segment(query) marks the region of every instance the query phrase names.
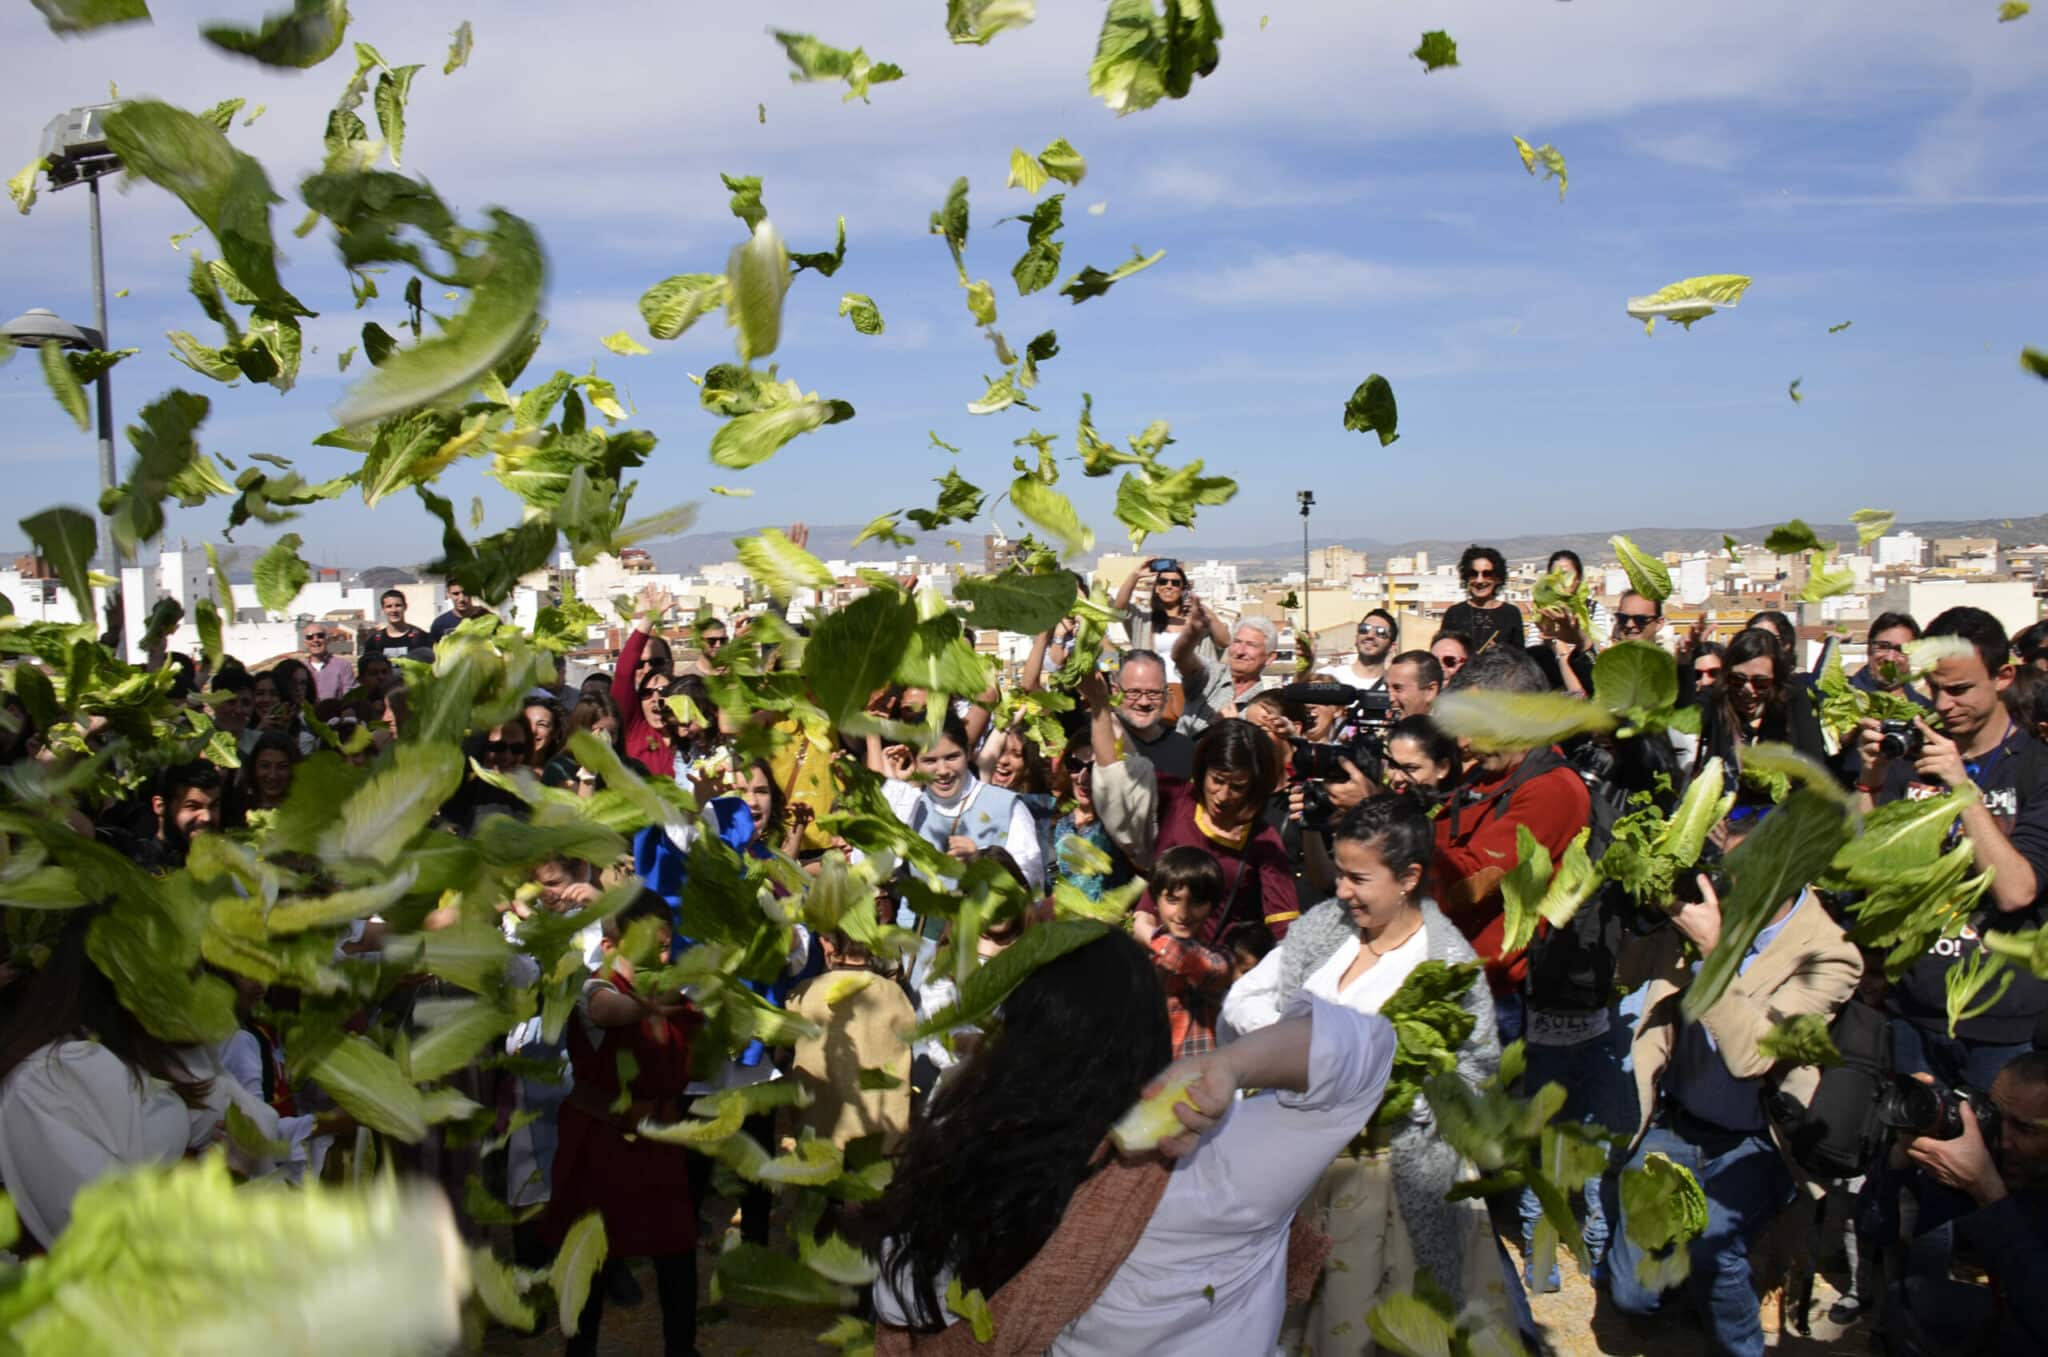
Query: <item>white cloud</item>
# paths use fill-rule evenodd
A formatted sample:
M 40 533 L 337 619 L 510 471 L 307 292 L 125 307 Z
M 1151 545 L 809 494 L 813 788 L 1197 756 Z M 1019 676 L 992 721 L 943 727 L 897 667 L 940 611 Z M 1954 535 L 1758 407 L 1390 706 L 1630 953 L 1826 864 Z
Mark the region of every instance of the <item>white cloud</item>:
M 1748 149 L 1735 141 L 1725 130 L 1698 128 L 1660 135 L 1645 135 L 1630 138 L 1630 146 L 1640 153 L 1678 167 L 1726 172 L 1749 157 Z

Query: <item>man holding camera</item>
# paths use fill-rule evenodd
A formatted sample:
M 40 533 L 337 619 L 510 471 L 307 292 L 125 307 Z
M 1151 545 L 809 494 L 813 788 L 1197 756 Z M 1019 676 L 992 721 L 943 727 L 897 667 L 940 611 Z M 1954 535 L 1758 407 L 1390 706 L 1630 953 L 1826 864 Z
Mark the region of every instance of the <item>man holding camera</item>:
M 1952 1093 L 1942 1095 L 1941 1129 L 1954 1134 L 1917 1136 L 1904 1144 L 1905 1155 L 1939 1183 L 1967 1197 L 1967 1209 L 1954 1219 L 1924 1230 L 1911 1246 L 1906 1273 L 1887 1313 L 1886 1336 L 1892 1352 L 1960 1357 L 1976 1353 L 2015 1353 L 2048 1351 L 2048 1054 L 2028 1052 L 2008 1062 L 1991 1083 L 1988 1101 Z M 1989 1274 L 1990 1288 L 1952 1278 L 1959 1251 Z
M 1648 981 L 1630 1049 L 1640 1116 L 1628 1163 L 1638 1167 L 1650 1153 L 1660 1153 L 1693 1172 L 1708 1200 L 1708 1227 L 1690 1245 L 1690 1286 L 1697 1296 L 1716 1352 L 1737 1357 L 1761 1357 L 1765 1344 L 1748 1255 L 1755 1235 L 1792 1201 L 1798 1173 L 1778 1124 L 1766 1113 L 1766 1101 L 1804 1107 L 1820 1084 L 1816 1067 L 1778 1063 L 1759 1050 L 1759 1041 L 1779 1023 L 1804 1013 L 1830 1018 L 1853 994 L 1862 969 L 1860 954 L 1808 888 L 1781 904 L 1747 950 L 1725 992 L 1695 1020 L 1687 1021 L 1681 1007 L 1700 963 L 1723 943 L 1721 901 L 1708 877 L 1699 876 L 1696 900 L 1672 902 L 1670 927 L 1656 930 L 1624 958 L 1621 988 Z M 1662 1295 L 1642 1285 L 1635 1266 L 1643 1254 L 1627 1237 L 1625 1208 L 1608 1256 L 1609 1292 L 1620 1309 L 1642 1315 L 1658 1309 Z M 1739 831 L 1730 821 L 1731 846 Z
M 1925 718 L 1904 724 L 1863 721 L 1859 742 L 1864 768 L 1856 786 L 1865 809 L 1903 799 L 1919 799 L 1958 789 L 1971 794 L 1959 812 L 1955 833 L 1968 840 L 1976 871 L 1992 871 L 1986 908 L 1959 937 L 1942 939 L 1902 977 L 1889 996 L 1896 1069 L 1904 1073 L 1929 1072 L 1944 1084 L 1983 1089 L 2008 1061 L 2030 1047 L 2048 1009 L 2048 984 L 2021 967 L 2010 967 L 2011 985 L 1985 1012 L 1962 1020 L 1948 1036 L 1946 975 L 1978 951 L 1981 930 L 2013 930 L 2038 924 L 2044 883 L 2048 883 L 2048 748 L 2011 720 L 2000 697 L 2014 674 L 2004 628 L 1980 608 L 1957 607 L 1940 614 L 1925 630 L 1928 637 L 1954 637 L 1968 643 L 1968 650 L 1941 660 L 1927 678 L 1940 731 Z

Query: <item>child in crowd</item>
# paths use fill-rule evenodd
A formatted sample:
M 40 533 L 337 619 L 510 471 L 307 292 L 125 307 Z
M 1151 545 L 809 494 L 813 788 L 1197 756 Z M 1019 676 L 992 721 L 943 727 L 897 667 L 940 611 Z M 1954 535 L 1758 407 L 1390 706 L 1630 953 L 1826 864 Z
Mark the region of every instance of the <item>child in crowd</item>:
M 1232 959 L 1232 983 L 1251 971 L 1276 946 L 1270 930 L 1260 920 L 1247 920 L 1229 928 L 1220 941 Z
M 1165 988 L 1175 1058 L 1215 1049 L 1215 1018 L 1235 973 L 1231 956 L 1197 937 L 1226 892 L 1222 871 L 1214 858 L 1198 848 L 1183 845 L 1160 855 L 1149 878 L 1152 894 L 1158 905 L 1157 919 L 1142 912 L 1133 915 L 1134 936 L 1150 949 Z
M 637 988 L 634 963 L 621 951 L 620 941 L 639 918 L 655 920 L 656 955 L 665 955 L 673 939 L 670 907 L 660 896 L 645 890 L 603 925 L 602 951 L 608 967 L 588 980 L 567 1031 L 574 1086 L 559 1111 L 558 1145 L 544 1234 L 557 1246 L 572 1225 L 594 1210 L 601 1215 L 611 1256 L 651 1258 L 663 1320 L 665 1351 L 686 1354 L 694 1349 L 696 1318 L 696 1228 L 685 1148 L 635 1134 L 642 1120 L 671 1124 L 685 1117 L 691 1037 L 700 1020 L 679 990 L 656 994 Z M 607 1289 L 594 1284 L 567 1349 L 569 1357 L 593 1357 Z

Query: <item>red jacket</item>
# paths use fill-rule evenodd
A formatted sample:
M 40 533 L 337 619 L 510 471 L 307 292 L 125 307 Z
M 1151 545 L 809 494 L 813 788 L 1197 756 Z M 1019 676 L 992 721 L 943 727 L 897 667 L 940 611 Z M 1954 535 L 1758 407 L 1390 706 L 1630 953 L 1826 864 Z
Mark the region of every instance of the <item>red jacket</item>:
M 675 750 L 646 720 L 636 686 L 635 671 L 650 634 L 635 627 L 624 644 L 612 680 L 612 696 L 621 713 L 620 749 L 622 757 L 638 760 L 654 777 L 673 778 L 675 769 Z
M 1512 994 L 1527 972 L 1524 952 L 1500 953 L 1505 928 L 1498 882 L 1518 861 L 1518 828 L 1525 824 L 1556 861 L 1590 819 L 1590 798 L 1582 779 L 1553 749 L 1533 752 L 1513 770 L 1465 784 L 1441 811 L 1436 822 L 1435 888 L 1439 908 L 1461 930 L 1485 964 L 1489 986 L 1496 995 Z

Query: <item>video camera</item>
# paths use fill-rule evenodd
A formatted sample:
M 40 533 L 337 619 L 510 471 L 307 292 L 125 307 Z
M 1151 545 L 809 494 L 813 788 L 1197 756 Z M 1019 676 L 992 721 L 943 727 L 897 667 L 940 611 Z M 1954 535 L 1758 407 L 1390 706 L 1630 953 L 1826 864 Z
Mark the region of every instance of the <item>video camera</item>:
M 1386 757 L 1386 736 L 1398 719 L 1392 712 L 1390 697 L 1382 690 L 1367 691 L 1337 682 L 1300 682 L 1279 687 L 1275 694 L 1284 701 L 1309 706 L 1340 706 L 1347 709 L 1348 739 L 1327 743 L 1292 737 L 1292 779 L 1304 787 L 1303 825 L 1311 829 L 1325 829 L 1333 817 L 1333 809 L 1318 783 L 1347 777 L 1342 762 L 1346 760 L 1371 774 Z

